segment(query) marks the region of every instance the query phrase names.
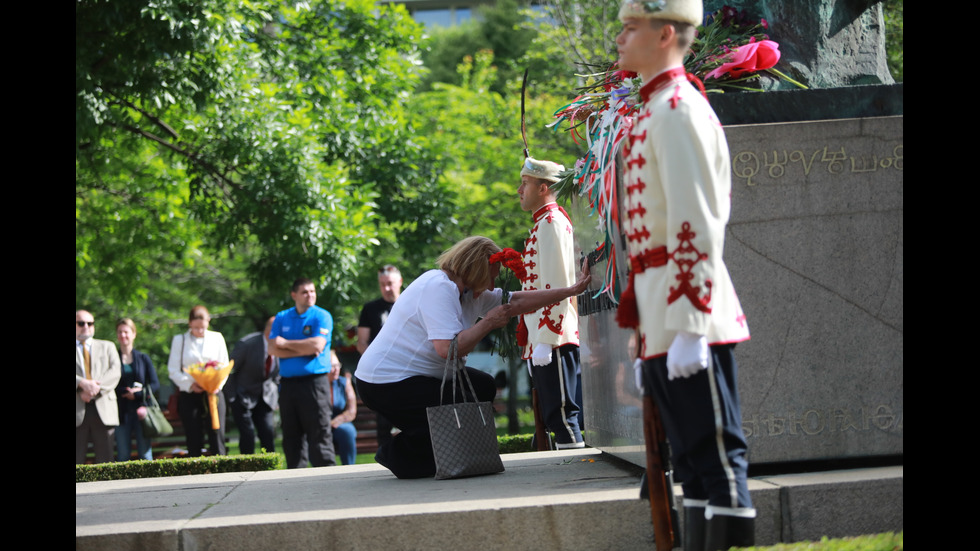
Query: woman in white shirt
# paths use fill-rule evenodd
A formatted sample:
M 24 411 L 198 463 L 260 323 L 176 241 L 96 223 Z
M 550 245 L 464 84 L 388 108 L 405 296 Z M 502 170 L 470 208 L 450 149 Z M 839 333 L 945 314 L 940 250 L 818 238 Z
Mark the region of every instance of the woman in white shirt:
M 451 341 L 456 337 L 459 356 L 465 356 L 492 330 L 507 324 L 509 318 L 584 292 L 591 278 L 585 270 L 575 285 L 564 288 L 510 293 L 508 304 L 502 304 L 502 290 L 493 287 L 500 270 L 500 263 L 490 264 L 489 257 L 502 250 L 489 238 L 476 236 L 464 239 L 442 254 L 437 261 L 438 269 L 428 271 L 415 280 L 398 298 L 380 332 L 362 356 L 355 374 L 359 395 L 366 405 L 383 416 L 401 430 L 390 442 L 380 447 L 374 459 L 400 478 L 420 478 L 434 476 L 435 470 L 426 414 L 426 407 L 441 405 L 440 386 Z M 472 368 L 466 368 L 475 389 L 477 401 L 491 401 L 497 394 L 492 376 Z M 446 387 L 447 402 L 452 402 L 452 388 Z
M 170 378 L 179 391 L 177 407 L 179 415 L 185 431 L 188 455 L 192 457 L 201 456 L 204 443 L 204 432 L 208 432 L 210 453 L 220 455 L 227 454 L 224 437 L 226 405 L 221 389 L 217 389 L 218 416 L 220 423 L 220 428 L 216 430 L 212 429 L 206 391 L 195 382 L 192 376 L 184 372 L 184 368 L 202 362 L 216 361 L 224 365 L 229 361 L 227 345 L 221 333 L 208 330 L 211 315 L 204 306 L 199 305 L 192 308 L 189 315 L 189 331 L 173 338 L 168 363 L 168 369 Z

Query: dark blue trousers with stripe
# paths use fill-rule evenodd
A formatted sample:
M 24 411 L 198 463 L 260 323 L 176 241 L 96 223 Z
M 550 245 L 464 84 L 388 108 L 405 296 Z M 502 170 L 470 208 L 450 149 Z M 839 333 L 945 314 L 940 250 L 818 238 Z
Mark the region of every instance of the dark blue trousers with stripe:
M 733 353 L 734 345 L 711 346 L 712 367 L 688 378 L 669 380 L 665 356 L 649 359 L 643 363 L 644 390 L 652 395 L 659 408 L 670 446 L 675 479 L 682 484 L 685 499 L 707 500 L 710 505 L 726 507 L 751 507 L 751 500 L 747 487 L 747 445 L 742 429 L 740 403 L 736 384 L 737 368 Z
M 555 442 L 560 445 L 582 442 L 581 428 L 578 421 L 580 406 L 576 401 L 577 381 L 576 373 L 580 363 L 579 345 L 568 344 L 552 350 L 552 362 L 544 366 L 535 366 L 531 360 L 526 360 L 532 374 L 532 383 L 537 390 L 543 419 L 547 429 L 555 434 Z

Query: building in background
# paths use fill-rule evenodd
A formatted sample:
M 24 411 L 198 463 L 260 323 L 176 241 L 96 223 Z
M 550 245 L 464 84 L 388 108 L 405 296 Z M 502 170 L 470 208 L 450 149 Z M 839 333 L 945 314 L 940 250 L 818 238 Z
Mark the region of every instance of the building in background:
M 427 27 L 438 26 L 449 27 L 458 25 L 474 17 L 476 7 L 482 5 L 493 4 L 493 1 L 481 0 L 382 0 L 378 3 L 394 3 L 403 4 L 417 22 L 422 23 Z

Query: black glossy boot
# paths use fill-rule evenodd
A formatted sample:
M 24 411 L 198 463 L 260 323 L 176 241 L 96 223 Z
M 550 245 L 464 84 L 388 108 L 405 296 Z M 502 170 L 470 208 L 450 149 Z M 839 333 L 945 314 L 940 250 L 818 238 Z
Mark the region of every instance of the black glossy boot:
M 694 500 L 684 499 L 684 523 L 683 538 L 682 542 L 684 551 L 704 551 L 705 547 L 706 531 L 705 506 L 707 502 L 703 500 Z
M 742 547 L 753 546 L 755 542 L 754 533 L 755 509 L 750 507 L 742 508 L 729 508 L 709 506 L 706 509 L 706 532 L 705 551 L 725 551 L 733 546 Z

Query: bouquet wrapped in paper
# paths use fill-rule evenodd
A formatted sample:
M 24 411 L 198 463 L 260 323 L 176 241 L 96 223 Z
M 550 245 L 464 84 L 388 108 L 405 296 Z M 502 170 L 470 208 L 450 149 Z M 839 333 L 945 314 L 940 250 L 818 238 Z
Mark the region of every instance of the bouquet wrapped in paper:
M 218 416 L 217 397 L 216 393 L 220 390 L 233 369 L 234 359 L 225 364 L 216 361 L 202 362 L 186 367 L 185 372 L 191 375 L 197 384 L 205 390 L 208 394 L 208 401 L 212 424 L 212 428 L 216 430 L 220 428 L 220 421 Z

